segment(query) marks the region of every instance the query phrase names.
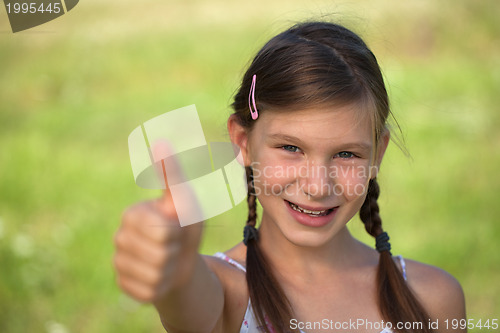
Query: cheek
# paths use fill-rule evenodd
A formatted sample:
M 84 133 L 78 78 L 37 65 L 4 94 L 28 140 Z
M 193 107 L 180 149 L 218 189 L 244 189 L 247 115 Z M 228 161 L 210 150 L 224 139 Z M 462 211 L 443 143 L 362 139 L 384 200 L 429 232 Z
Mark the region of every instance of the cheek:
M 280 195 L 295 179 L 290 171 L 291 170 L 296 167 L 293 163 L 284 162 L 283 160 L 266 159 L 266 163 L 258 162 L 253 163 L 254 185 L 257 195 Z
M 358 162 L 346 163 L 336 165 L 336 175 L 335 186 L 337 187 L 336 192 L 338 194 L 342 194 L 348 201 L 352 201 L 364 196 L 366 192 L 369 178 L 370 178 L 368 163 Z

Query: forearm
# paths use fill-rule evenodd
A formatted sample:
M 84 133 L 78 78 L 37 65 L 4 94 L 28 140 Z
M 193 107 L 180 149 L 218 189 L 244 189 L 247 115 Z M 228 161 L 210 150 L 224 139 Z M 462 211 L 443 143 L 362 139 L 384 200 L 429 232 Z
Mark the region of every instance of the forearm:
M 176 287 L 166 292 L 164 297 L 154 303 L 161 318 L 163 324 L 169 333 L 182 332 L 211 332 L 217 321 L 221 317 L 223 308 L 224 298 L 222 285 L 216 275 L 210 270 L 201 256 L 196 254 L 193 261 L 193 266 L 185 280 L 176 285 Z

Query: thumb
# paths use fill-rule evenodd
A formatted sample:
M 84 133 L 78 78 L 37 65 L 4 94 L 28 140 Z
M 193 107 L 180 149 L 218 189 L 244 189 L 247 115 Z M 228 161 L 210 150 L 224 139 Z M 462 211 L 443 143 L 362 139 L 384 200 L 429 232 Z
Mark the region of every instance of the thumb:
M 178 216 L 176 211 L 170 186 L 182 182 L 180 178 L 183 178 L 182 171 L 175 156 L 175 152 L 170 143 L 164 139 L 158 139 L 153 144 L 151 149 L 154 168 L 163 192 L 162 196 L 157 201 L 157 206 L 164 215 L 170 219 L 178 220 Z
M 165 184 L 163 194 L 158 203 L 158 207 L 165 216 L 170 219 L 175 219 L 183 226 L 203 221 L 203 215 L 194 190 L 187 180 L 181 167 L 174 150 L 167 140 L 162 139 L 155 142 L 152 147 L 152 153 L 158 175 L 162 184 Z

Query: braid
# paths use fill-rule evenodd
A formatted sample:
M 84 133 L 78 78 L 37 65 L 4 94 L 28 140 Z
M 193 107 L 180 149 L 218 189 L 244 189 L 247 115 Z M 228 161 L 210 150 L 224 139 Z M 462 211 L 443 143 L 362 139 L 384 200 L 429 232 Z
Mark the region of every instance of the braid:
M 246 173 L 248 189 L 247 201 L 249 210 L 248 214 L 248 218 L 246 224 L 251 226 L 254 227 L 256 226 L 257 214 L 257 205 L 254 185 L 253 182 L 253 172 L 250 166 L 245 168 L 246 172 Z
M 246 275 L 249 295 L 258 324 L 265 333 L 280 332 L 290 332 L 286 324 L 292 317 L 292 313 L 291 306 L 287 297 L 274 275 L 265 255 L 261 250 L 259 245 L 258 236 L 246 238 L 244 242 L 247 246 L 246 261 L 246 266 L 247 270 Z M 248 201 L 249 213 L 245 228 L 251 227 L 255 233 L 259 233 L 255 230 L 257 215 L 257 205 L 256 196 L 253 179 L 253 172 L 250 167 L 246 167 L 246 171 L 248 190 L 247 203 Z M 296 330 L 291 330 L 291 332 L 296 332 Z
M 423 327 L 419 332 L 426 333 L 430 333 L 434 331 L 427 324 L 429 316 L 410 289 L 392 258 L 390 247 L 380 250 L 380 257 L 377 272 L 377 288 L 379 308 L 384 319 L 391 322 L 395 328 L 395 323 L 402 322 L 421 322 Z M 382 222 L 379 212 L 379 207 L 377 201 L 380 193 L 380 189 L 376 179 L 371 179 L 369 185 L 366 198 L 361 208 L 359 213 L 366 230 L 371 236 L 376 237 L 384 233 L 382 226 Z M 402 329 L 397 332 L 416 332 L 418 331 L 411 329 Z
M 381 218 L 379 214 L 379 207 L 377 201 L 380 194 L 380 189 L 378 183 L 375 178 L 371 179 L 369 183 L 367 196 L 361 208 L 359 213 L 361 219 L 365 226 L 366 231 L 372 236 L 375 237 L 383 232 L 382 227 L 382 222 Z

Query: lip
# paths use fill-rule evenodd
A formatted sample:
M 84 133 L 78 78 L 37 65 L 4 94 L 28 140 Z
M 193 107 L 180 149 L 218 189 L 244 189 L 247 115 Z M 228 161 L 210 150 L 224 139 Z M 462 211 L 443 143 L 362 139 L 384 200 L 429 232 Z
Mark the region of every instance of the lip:
M 322 227 L 326 225 L 333 220 L 338 210 L 338 206 L 334 207 L 315 207 L 303 205 L 296 204 L 290 201 L 284 200 L 284 203 L 288 210 L 291 216 L 299 223 L 306 226 L 311 227 Z M 289 202 L 308 210 L 315 211 L 319 211 L 323 210 L 332 209 L 332 210 L 329 214 L 322 216 L 311 216 L 307 214 L 299 212 L 295 210 L 290 206 Z

